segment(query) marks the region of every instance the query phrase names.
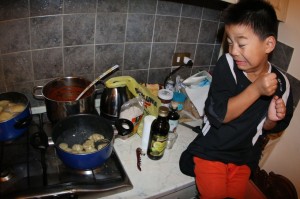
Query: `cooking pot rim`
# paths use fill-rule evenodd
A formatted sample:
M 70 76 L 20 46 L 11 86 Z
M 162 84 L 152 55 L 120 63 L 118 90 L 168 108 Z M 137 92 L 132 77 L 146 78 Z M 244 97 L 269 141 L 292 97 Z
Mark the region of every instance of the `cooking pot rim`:
M 96 86 L 94 85 L 90 88 L 91 92 L 90 95 L 88 92 L 78 100 L 60 100 L 60 101 L 53 99 L 50 98 L 45 94 L 47 89 L 50 89 L 51 86 L 57 82 L 66 80 L 70 80 L 74 79 L 83 80 L 86 84 L 84 88 L 83 86 L 83 89 L 87 87 L 92 81 L 89 80 L 83 77 L 75 76 L 68 76 L 64 77 L 59 77 L 52 80 L 48 82 L 43 86 L 42 87 L 41 92 L 44 98 L 50 101 L 57 103 L 72 103 L 83 100 L 89 98 L 94 95 L 96 90 Z

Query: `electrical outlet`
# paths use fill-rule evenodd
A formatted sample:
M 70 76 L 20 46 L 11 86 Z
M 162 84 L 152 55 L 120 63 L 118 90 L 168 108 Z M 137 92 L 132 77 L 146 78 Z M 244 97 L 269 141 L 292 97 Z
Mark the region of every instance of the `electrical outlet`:
M 191 54 L 189 53 L 174 53 L 172 64 L 172 66 L 180 66 L 184 64 L 184 57 L 189 57 L 189 59 Z

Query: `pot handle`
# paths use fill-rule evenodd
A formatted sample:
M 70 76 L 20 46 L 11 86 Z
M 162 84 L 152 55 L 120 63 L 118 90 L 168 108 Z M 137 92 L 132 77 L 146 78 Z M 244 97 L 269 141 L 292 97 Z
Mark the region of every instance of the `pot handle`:
M 17 123 L 14 124 L 14 128 L 17 129 L 21 129 L 27 127 L 31 124 L 32 119 L 32 115 L 29 116 L 24 118 L 23 118 L 15 122 Z
M 32 96 L 33 94 L 34 98 L 39 99 L 44 99 L 44 96 L 41 94 L 39 94 L 35 93 L 39 90 L 42 90 L 43 86 L 35 86 L 34 88 L 33 86 Z
M 115 126 L 118 132 L 118 136 L 121 136 L 122 137 L 130 135 L 133 130 L 134 127 L 132 122 L 130 120 L 126 119 L 121 118 L 123 119 L 119 119 L 115 122 Z

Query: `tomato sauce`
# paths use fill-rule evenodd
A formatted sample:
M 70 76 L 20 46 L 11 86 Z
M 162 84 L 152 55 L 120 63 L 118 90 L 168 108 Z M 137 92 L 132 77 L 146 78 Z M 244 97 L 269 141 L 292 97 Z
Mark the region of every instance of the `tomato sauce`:
M 73 86 L 61 86 L 63 87 L 53 89 L 51 90 L 50 91 L 47 96 L 49 99 L 57 101 L 75 101 L 76 99 L 84 89 L 85 88 Z M 87 97 L 87 96 L 91 95 L 92 91 L 92 88 L 88 90 L 81 98 Z

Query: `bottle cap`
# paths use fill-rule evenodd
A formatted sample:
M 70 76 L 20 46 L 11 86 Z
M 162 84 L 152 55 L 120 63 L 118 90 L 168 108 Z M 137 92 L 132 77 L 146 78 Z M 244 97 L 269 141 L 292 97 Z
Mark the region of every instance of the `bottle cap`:
M 158 91 L 158 97 L 163 100 L 172 100 L 173 96 L 173 92 L 169 90 L 165 89 L 162 89 Z
M 158 112 L 159 116 L 166 117 L 168 116 L 169 110 L 167 107 L 163 106 L 159 107 L 159 114 Z

